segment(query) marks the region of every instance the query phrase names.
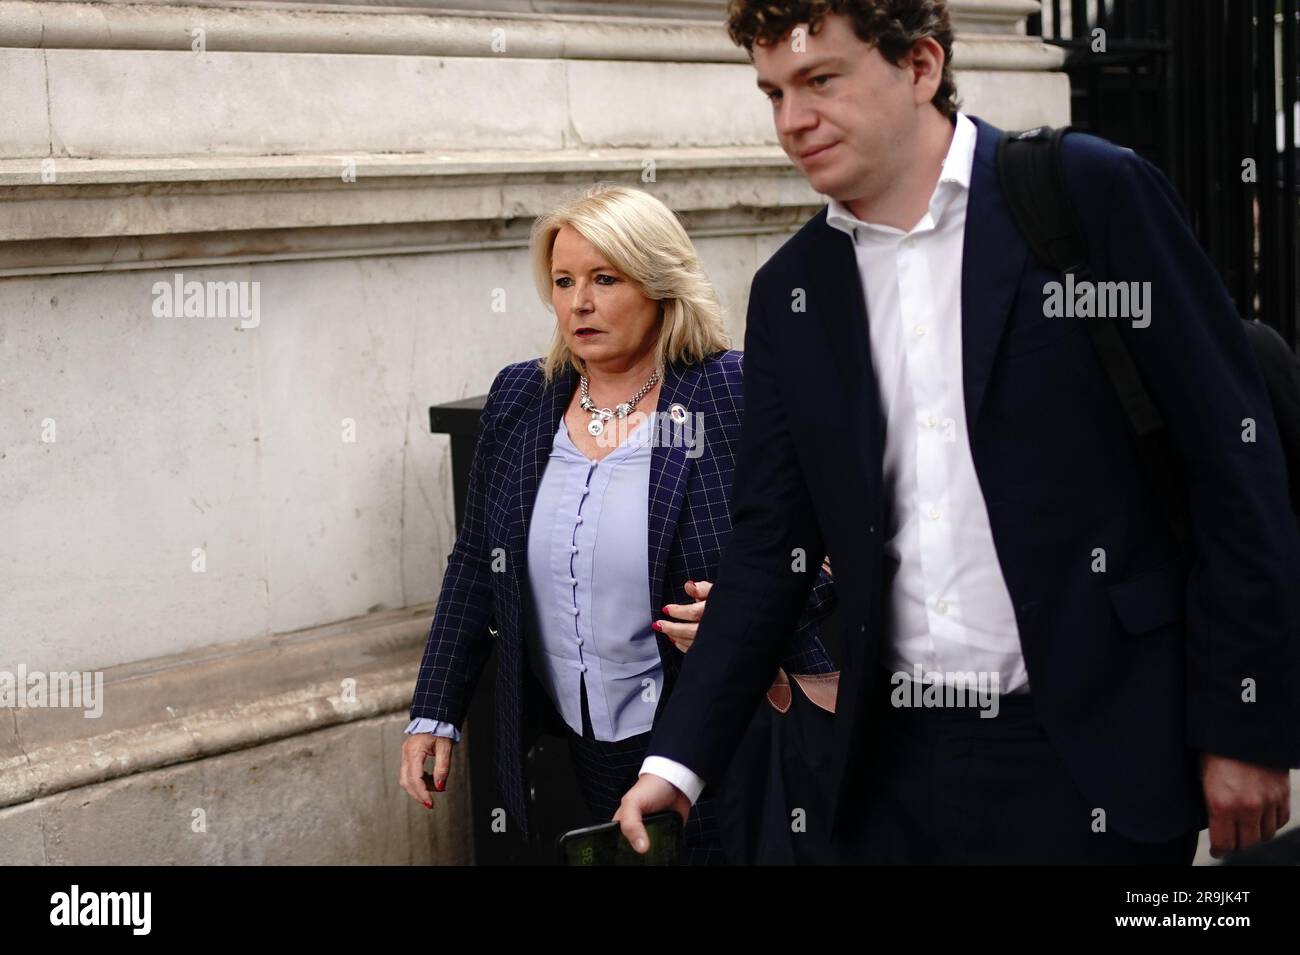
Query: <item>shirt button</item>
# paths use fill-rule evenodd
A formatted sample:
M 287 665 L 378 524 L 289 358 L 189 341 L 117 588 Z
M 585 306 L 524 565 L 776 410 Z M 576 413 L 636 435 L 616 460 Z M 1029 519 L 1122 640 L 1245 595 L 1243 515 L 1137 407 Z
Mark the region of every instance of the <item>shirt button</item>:
M 939 510 L 935 508 L 931 508 L 928 513 L 929 518 L 932 520 L 938 520 L 940 516 Z
M 946 615 L 950 608 L 948 603 L 944 600 L 940 599 L 936 605 L 936 610 L 941 614 Z
M 586 496 L 590 490 L 589 486 L 584 486 L 581 491 L 581 496 Z
M 933 428 L 937 426 L 938 420 L 936 416 L 931 415 L 927 418 L 926 423 L 926 427 Z
M 577 664 L 574 668 L 580 672 L 586 672 L 587 668 L 586 664 Z
M 583 518 L 581 515 L 577 515 L 575 519 L 575 523 L 578 524 L 582 524 L 583 522 Z
M 575 606 L 571 608 L 570 607 L 572 615 L 577 616 L 579 613 L 579 608 Z
M 576 644 L 580 646 L 583 644 L 583 640 L 581 637 L 577 637 L 576 639 L 575 637 Z
M 926 333 L 926 329 L 924 325 L 919 324 L 914 327 L 914 333 L 916 337 L 923 337 Z
M 579 548 L 575 545 L 571 545 L 569 549 L 571 554 L 578 554 Z
M 569 584 L 575 586 L 577 585 L 579 581 L 576 577 L 571 577 L 568 581 Z

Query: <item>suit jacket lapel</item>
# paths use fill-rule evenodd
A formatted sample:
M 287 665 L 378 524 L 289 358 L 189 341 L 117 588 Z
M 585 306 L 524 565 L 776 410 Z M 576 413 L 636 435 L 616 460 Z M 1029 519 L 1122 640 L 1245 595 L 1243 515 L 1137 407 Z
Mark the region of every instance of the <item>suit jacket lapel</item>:
M 976 118 L 977 132 L 976 150 L 967 205 L 961 276 L 962 344 L 964 394 L 968 432 L 973 433 L 999 344 L 1028 258 L 1027 247 L 1021 238 L 1004 202 L 995 167 L 995 153 L 1000 131 Z
M 652 611 L 657 612 L 663 595 L 664 569 L 677 526 L 687 479 L 692 466 L 685 440 L 662 440 L 670 434 L 690 439 L 694 444 L 702 439 L 697 394 L 703 374 L 703 368 L 699 364 L 682 367 L 671 365 L 666 369 L 658 400 L 655 437 L 651 457 L 648 524 L 648 598 Z M 676 424 L 669 432 L 669 409 L 674 404 L 684 405 L 688 416 L 682 432 Z M 705 415 L 703 429 L 710 425 Z
M 867 494 L 874 493 L 880 485 L 883 448 L 883 424 L 879 394 L 872 363 L 867 310 L 860 274 L 851 237 L 825 222 L 827 209 L 817 213 L 822 227 L 814 231 L 815 244 L 810 263 L 809 316 L 823 327 L 830 340 L 830 352 L 839 379 L 843 384 L 847 407 L 840 409 L 859 438 L 856 443 L 861 468 L 868 481 Z M 841 397 L 831 392 L 827 400 Z
M 511 537 L 509 558 L 512 566 L 520 571 L 519 579 L 521 587 L 527 585 L 522 576 L 526 563 L 527 537 L 541 476 L 553 446 L 554 436 L 576 386 L 577 372 L 567 365 L 549 385 L 543 384 L 539 398 L 533 402 L 520 431 L 521 438 L 520 469 L 517 480 L 514 531 Z
M 880 497 L 883 487 L 884 414 L 872 360 L 867 305 L 852 238 L 825 222 L 827 209 L 819 213 L 823 226 L 815 232 L 816 245 L 811 253 L 810 282 L 813 290 L 826 290 L 821 296 L 810 293 L 810 306 L 816 305 L 816 318 L 830 339 L 830 352 L 842 390 L 829 389 L 825 400 L 845 402 L 840 410 L 855 435 L 866 500 Z M 854 642 L 855 634 L 847 635 L 834 733 L 835 739 L 832 761 L 832 779 L 842 783 L 847 761 L 859 746 L 859 711 L 864 707 L 862 680 L 871 670 L 870 647 L 872 642 L 865 639 Z M 839 784 L 832 794 L 832 820 L 836 819 L 843 794 Z M 882 512 L 892 509 L 892 501 L 883 501 Z

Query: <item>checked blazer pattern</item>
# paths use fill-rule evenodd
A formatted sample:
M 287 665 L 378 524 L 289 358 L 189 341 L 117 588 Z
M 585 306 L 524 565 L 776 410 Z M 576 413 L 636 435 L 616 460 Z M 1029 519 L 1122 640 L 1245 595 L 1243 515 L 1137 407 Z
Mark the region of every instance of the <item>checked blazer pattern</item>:
M 525 567 L 528 528 L 539 484 L 557 428 L 577 384 L 577 372 L 568 367 L 547 386 L 537 359 L 504 367 L 493 382 L 481 415 L 481 429 L 472 464 L 463 523 L 449 557 L 412 701 L 410 715 L 462 725 L 474 687 L 493 648 L 499 654 L 495 691 L 497 785 L 508 814 L 528 833 L 523 762 L 524 679 L 529 657 L 524 644 L 528 579 Z M 649 501 L 646 605 L 629 610 L 658 618 L 662 604 L 687 602 L 686 580 L 713 580 L 731 532 L 729 503 L 743 411 L 742 353 L 733 350 L 718 353 L 698 364 L 665 368 L 657 409 L 660 424 L 674 403 L 686 407 L 695 449 L 682 440 L 657 441 L 652 451 Z M 820 568 L 822 555 L 809 555 L 806 562 L 819 579 L 780 663 L 788 673 L 826 673 L 834 668 L 821 642 L 818 622 L 835 608 L 832 580 Z M 656 710 L 656 721 L 670 695 L 685 656 L 662 634 L 657 637 L 665 681 Z

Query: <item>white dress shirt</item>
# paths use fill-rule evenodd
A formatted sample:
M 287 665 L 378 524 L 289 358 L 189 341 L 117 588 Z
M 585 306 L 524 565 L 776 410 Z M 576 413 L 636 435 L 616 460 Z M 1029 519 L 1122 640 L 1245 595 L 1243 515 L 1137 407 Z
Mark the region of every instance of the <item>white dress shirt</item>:
M 859 220 L 839 201 L 830 199 L 826 223 L 851 237 L 866 299 L 872 360 L 886 422 L 882 477 L 894 500 L 894 524 L 886 529 L 884 551 L 900 562 L 891 588 L 884 665 L 912 676 L 915 666 L 944 683 L 944 673 L 996 673 L 1001 693 L 1027 690 L 1027 676 L 1012 604 L 995 549 L 986 506 L 976 475 L 968 435 L 963 390 L 961 276 L 967 205 L 977 132 L 969 118 L 959 112 L 953 137 L 926 213 L 909 231 Z M 705 783 L 686 767 L 662 757 L 650 756 L 640 770 L 662 776 L 695 802 Z

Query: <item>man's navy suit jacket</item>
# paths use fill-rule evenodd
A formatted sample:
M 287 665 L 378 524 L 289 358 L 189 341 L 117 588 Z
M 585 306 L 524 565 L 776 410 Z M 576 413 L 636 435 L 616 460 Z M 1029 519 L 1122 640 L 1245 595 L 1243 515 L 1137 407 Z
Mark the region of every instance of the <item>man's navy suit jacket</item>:
M 482 412 L 463 521 L 447 564 L 409 715 L 462 725 L 488 654 L 498 650 L 495 693 L 495 763 L 498 792 L 509 814 L 526 835 L 529 825 L 524 774 L 525 724 L 539 717 L 529 712 L 526 602 L 530 597 L 526 560 L 531 514 L 559 424 L 577 386 L 577 373 L 568 365 L 547 383 L 537 359 L 504 367 L 492 384 Z M 691 425 L 671 432 L 659 430 L 650 454 L 645 603 L 627 612 L 650 618 L 666 603 L 690 602 L 683 586 L 689 580 L 713 580 L 730 531 L 728 504 L 743 410 L 742 353 L 730 349 L 689 365 L 670 364 L 665 370 L 656 410 L 663 421 L 676 403 L 686 408 Z M 835 587 L 820 567 L 823 551 L 808 558 L 811 594 L 805 589 L 805 610 L 778 641 L 781 661 L 788 673 L 825 673 L 833 668 L 820 639 L 820 621 L 835 608 Z M 665 678 L 656 702 L 656 715 L 671 696 L 683 654 L 661 633 L 656 636 Z M 749 706 L 748 723 L 760 701 L 756 695 Z M 778 664 L 774 662 L 766 680 L 770 686 Z M 495 640 L 488 629 L 495 620 Z
M 1276 767 L 1300 764 L 1300 708 L 1297 703 L 1300 542 L 1288 502 L 1285 468 L 1270 404 L 1234 306 L 1183 219 L 1177 197 L 1161 173 L 1137 155 L 1089 135 L 1070 135 L 1064 143 L 1065 178 L 1102 280 L 1151 282 L 1151 322 L 1145 329 L 1118 322 L 1145 384 L 1165 417 L 1187 486 L 1194 544 L 1180 552 L 1137 454 L 1127 423 L 1082 322 L 1113 319 L 1044 317 L 1045 284 L 1061 278 L 1033 257 L 1008 212 L 993 165 L 1000 131 L 976 119 L 978 132 L 961 267 L 962 382 L 970 444 L 1003 575 L 1012 600 L 1037 715 L 1080 789 L 1117 832 L 1139 841 L 1161 841 L 1206 824 L 1196 753 L 1205 752 Z M 779 634 L 788 633 L 808 593 L 808 579 L 788 572 L 792 548 L 831 556 L 845 645 L 836 724 L 836 829 L 842 833 L 862 801 L 871 676 L 882 656 L 883 613 L 896 563 L 883 553 L 893 503 L 882 481 L 884 418 L 872 367 L 865 301 L 850 237 L 828 225 L 824 209 L 792 236 L 752 279 L 745 340 L 746 413 L 732 501 L 734 530 L 697 637 L 648 751 L 684 763 L 707 781 L 719 778 L 732 745 L 773 671 Z

